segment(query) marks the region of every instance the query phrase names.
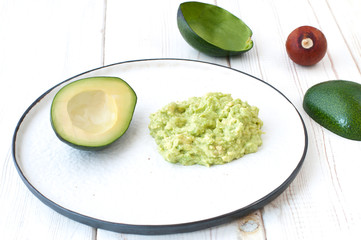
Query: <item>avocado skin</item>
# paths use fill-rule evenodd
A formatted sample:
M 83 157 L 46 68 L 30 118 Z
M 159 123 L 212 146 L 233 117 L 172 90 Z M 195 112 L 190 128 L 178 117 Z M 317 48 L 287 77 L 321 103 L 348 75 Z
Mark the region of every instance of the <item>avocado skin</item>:
M 71 147 L 81 150 L 90 151 L 97 151 L 102 150 L 110 145 L 112 144 L 101 146 L 92 147 L 79 145 L 72 142 L 66 140 L 57 133 L 56 130 L 53 125 L 53 121 L 51 119 L 51 125 L 55 133 L 55 134 L 59 140 L 68 145 Z
M 191 46 L 201 52 L 207 55 L 217 57 L 226 57 L 239 55 L 243 53 L 247 52 L 253 48 L 253 41 L 251 41 L 251 46 L 248 48 L 243 50 L 237 51 L 224 50 L 208 42 L 203 39 L 196 33 L 193 30 L 189 25 L 186 20 L 184 16 L 181 8 L 182 4 L 187 4 L 187 2 L 183 2 L 185 3 L 180 4 L 177 13 L 177 24 L 181 34 L 185 41 Z M 207 4 L 205 5 L 209 5 L 211 4 Z
M 336 134 L 345 138 L 353 140 L 361 141 L 361 84 L 355 82 L 344 80 L 332 80 L 330 81 L 322 82 L 311 87 L 305 94 L 303 102 L 303 108 L 310 117 L 322 126 Z
M 108 144 L 97 146 L 90 146 L 80 145 L 73 142 L 71 142 L 65 139 L 60 135 L 58 134 L 54 125 L 53 122 L 52 117 L 51 120 L 51 126 L 57 138 L 62 142 L 73 148 L 80 150 L 87 151 L 99 151 L 107 148 L 114 144 L 128 129 L 130 124 L 129 124 L 127 128 L 122 135 L 121 135 L 112 142 Z M 133 109 L 132 116 L 133 116 L 134 111 Z

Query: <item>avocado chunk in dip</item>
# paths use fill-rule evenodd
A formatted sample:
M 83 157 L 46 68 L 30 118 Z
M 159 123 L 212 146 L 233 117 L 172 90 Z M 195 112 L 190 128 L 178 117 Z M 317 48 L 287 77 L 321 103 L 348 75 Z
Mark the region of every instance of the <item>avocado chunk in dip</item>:
M 258 118 L 259 109 L 244 102 L 239 99 L 233 99 L 230 94 L 225 94 L 217 92 L 207 94 L 202 97 L 192 97 L 185 101 L 173 102 L 165 106 L 158 111 L 150 115 L 150 122 L 148 126 L 151 134 L 158 146 L 158 151 L 167 161 L 184 165 L 192 165 L 197 164 L 207 166 L 223 164 L 228 163 L 247 154 L 256 152 L 262 144 L 261 135 L 264 133 L 260 130 L 263 124 L 262 120 Z

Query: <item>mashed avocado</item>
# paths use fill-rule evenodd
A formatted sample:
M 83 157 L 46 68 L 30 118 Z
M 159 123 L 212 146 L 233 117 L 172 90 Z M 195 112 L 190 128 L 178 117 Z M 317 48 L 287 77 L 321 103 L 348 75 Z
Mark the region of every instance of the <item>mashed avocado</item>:
M 239 99 L 233 99 L 230 94 L 214 93 L 209 93 L 202 97 L 193 97 L 181 102 L 172 102 L 150 116 L 149 130 L 151 135 L 155 140 L 158 145 L 158 149 L 161 155 L 168 161 L 172 163 L 179 163 L 183 165 L 189 165 L 198 164 L 208 166 L 227 163 L 239 158 L 246 154 L 256 152 L 258 147 L 262 145 L 262 141 L 261 136 L 263 132 L 260 129 L 264 123 L 258 117 L 259 109 L 244 102 Z

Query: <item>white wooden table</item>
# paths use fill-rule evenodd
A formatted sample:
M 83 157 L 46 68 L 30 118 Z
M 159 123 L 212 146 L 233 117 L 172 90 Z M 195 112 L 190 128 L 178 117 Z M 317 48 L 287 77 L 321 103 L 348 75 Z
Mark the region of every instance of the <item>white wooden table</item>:
M 213 58 L 200 53 L 189 46 L 182 38 L 177 28 L 176 14 L 180 1 L 155 0 L 151 1 L 83 0 L 64 0 L 60 1 L 40 0 L 31 1 L 21 0 L 0 0 L 0 7 L 0 167 L 0 239 L 82 239 L 86 240 L 141 239 L 317 239 L 356 239 L 361 225 L 361 197 L 359 185 L 361 181 L 361 142 L 344 139 L 323 128 L 308 117 L 302 108 L 303 96 L 307 89 L 318 82 L 336 79 L 352 80 L 361 83 L 361 2 L 357 0 L 268 0 L 254 0 L 250 1 L 230 0 L 205 1 L 225 8 L 246 22 L 253 31 L 254 48 L 242 56 L 227 58 Z M 161 236 L 144 236 L 115 233 L 90 227 L 71 220 L 53 211 L 38 200 L 24 185 L 15 169 L 11 153 L 11 141 L 15 126 L 25 110 L 38 96 L 57 83 L 84 71 L 109 64 L 123 61 L 150 58 L 177 58 L 201 60 L 231 67 L 260 78 L 274 86 L 286 95 L 301 113 L 307 127 L 309 139 L 308 153 L 301 171 L 287 190 L 272 202 L 249 216 L 227 224 L 196 232 Z M 290 31 L 302 25 L 311 25 L 322 30 L 328 41 L 328 50 L 324 59 L 313 67 L 302 67 L 294 64 L 286 55 L 285 41 Z

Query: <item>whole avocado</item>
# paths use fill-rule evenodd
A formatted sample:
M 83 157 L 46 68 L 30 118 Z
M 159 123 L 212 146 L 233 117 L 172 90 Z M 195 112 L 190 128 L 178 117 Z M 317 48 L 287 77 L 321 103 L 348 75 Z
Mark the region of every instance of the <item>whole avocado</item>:
M 311 118 L 324 127 L 338 135 L 348 139 L 361 141 L 361 84 L 355 82 L 344 80 L 332 80 L 330 81 L 322 82 L 309 88 L 305 94 L 303 102 L 303 107 L 306 112 Z

